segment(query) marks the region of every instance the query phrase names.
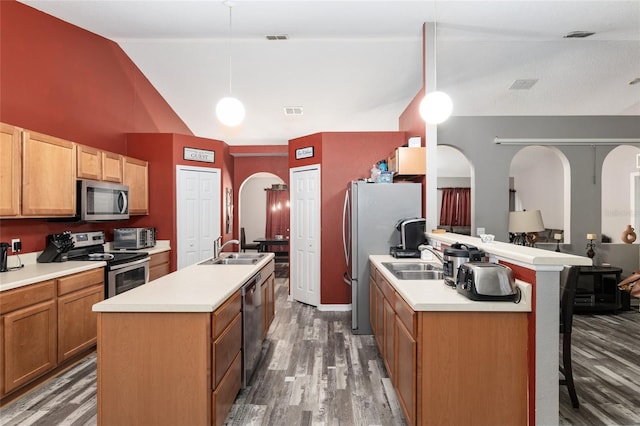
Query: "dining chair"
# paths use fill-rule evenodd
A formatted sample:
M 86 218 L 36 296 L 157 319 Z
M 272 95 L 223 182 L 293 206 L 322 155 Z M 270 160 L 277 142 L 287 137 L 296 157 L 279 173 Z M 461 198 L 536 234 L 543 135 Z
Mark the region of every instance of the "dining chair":
M 571 354 L 571 347 L 573 319 L 575 295 L 579 276 L 580 266 L 573 266 L 569 267 L 565 267 L 561 273 L 560 288 L 560 333 L 562 337 L 562 364 L 559 369 L 565 379 L 560 379 L 559 384 L 567 387 L 573 408 L 579 408 L 579 402 L 574 383 Z
M 240 231 L 240 247 L 242 251 L 242 252 L 246 252 L 246 249 L 254 250 L 258 250 L 259 244 L 257 243 L 246 243 L 246 239 L 245 228 L 241 226 Z

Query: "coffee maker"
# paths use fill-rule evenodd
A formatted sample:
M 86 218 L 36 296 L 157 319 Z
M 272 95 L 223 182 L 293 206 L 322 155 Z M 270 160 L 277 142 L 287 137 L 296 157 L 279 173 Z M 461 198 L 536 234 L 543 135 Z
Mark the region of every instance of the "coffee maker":
M 400 244 L 395 247 L 391 247 L 390 253 L 393 257 L 400 258 L 420 258 L 420 253 L 418 246 L 425 243 L 426 239 L 425 235 L 426 219 L 422 218 L 406 218 L 398 221 L 396 227 L 400 234 Z
M 4 242 L 0 242 L 0 272 L 4 272 L 8 271 L 7 260 L 8 262 L 8 250 L 10 246 L 8 243 Z

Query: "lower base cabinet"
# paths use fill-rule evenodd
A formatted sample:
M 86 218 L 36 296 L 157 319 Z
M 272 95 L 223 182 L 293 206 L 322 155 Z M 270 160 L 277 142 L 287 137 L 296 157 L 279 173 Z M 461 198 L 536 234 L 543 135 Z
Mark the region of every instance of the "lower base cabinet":
M 150 256 L 149 271 L 149 281 L 152 281 L 170 273 L 170 251 L 166 251 L 164 252 L 157 253 Z
M 372 300 L 370 316 L 378 344 L 408 425 L 525 425 L 528 420 L 528 353 L 527 348 L 528 312 L 485 312 L 451 311 L 447 312 L 425 311 L 415 312 L 372 265 L 371 292 L 375 295 Z M 393 351 L 389 348 L 393 340 Z

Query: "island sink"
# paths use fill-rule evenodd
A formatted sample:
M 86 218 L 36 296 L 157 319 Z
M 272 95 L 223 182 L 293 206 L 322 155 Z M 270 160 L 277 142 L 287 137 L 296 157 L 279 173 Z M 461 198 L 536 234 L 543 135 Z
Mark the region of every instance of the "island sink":
M 397 278 L 403 280 L 436 280 L 443 279 L 443 270 L 437 266 L 431 263 L 419 262 L 383 262 L 382 265 L 386 268 Z
M 255 253 L 223 253 L 219 258 L 215 258 L 209 259 L 199 263 L 198 265 L 251 265 L 255 264 L 265 256 L 265 253 L 253 254 Z

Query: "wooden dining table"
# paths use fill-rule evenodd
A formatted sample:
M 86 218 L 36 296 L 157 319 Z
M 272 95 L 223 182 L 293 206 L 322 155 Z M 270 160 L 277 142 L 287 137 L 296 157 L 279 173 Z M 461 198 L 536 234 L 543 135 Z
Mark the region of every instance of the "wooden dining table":
M 270 246 L 287 246 L 289 245 L 289 239 L 285 238 L 278 239 L 272 238 L 261 237 L 253 240 L 255 242 L 259 244 L 258 248 L 258 252 L 267 252 Z M 288 251 L 288 246 L 287 250 Z

